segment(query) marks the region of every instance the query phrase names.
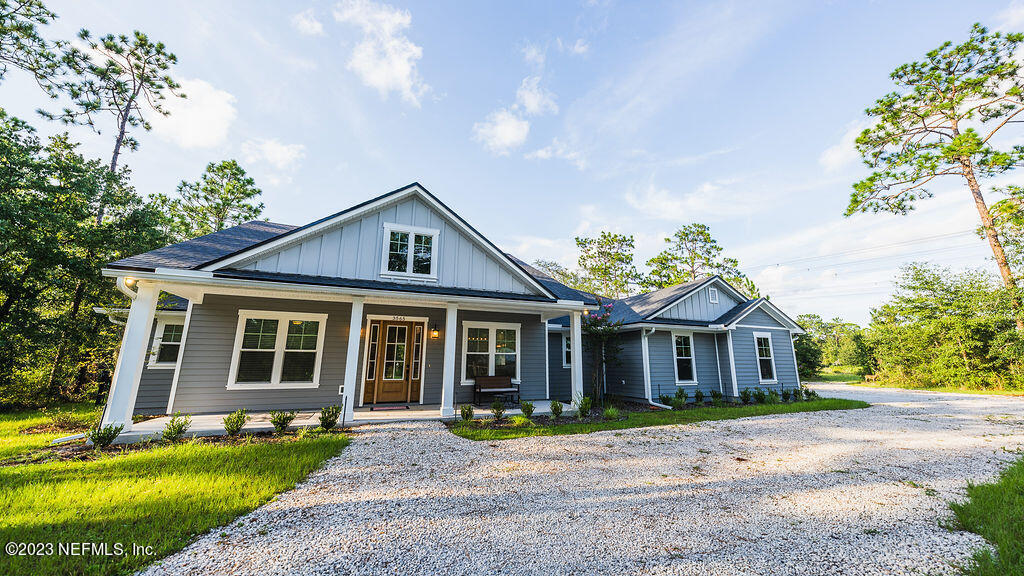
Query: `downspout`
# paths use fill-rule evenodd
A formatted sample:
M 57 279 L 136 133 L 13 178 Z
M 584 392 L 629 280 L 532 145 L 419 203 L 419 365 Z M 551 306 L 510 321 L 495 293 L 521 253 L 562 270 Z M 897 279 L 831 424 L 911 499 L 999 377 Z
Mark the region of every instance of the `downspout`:
M 649 359 L 648 335 L 653 333 L 656 329 L 641 328 L 641 345 L 643 368 L 645 391 L 646 398 L 649 404 L 658 408 L 671 410 L 671 407 L 654 401 L 653 398 Z

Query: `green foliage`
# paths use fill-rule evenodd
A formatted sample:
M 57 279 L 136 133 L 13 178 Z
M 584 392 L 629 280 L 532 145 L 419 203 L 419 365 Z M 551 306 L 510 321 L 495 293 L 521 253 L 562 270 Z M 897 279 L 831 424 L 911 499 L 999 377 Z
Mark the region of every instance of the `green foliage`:
M 761 404 L 765 404 L 767 401 L 767 394 L 765 390 L 759 387 L 755 387 L 753 391 L 753 398 L 756 403 Z
M 578 411 L 578 417 L 581 419 L 586 418 L 591 412 L 593 404 L 593 399 L 588 396 L 581 396 L 576 399 L 576 403 Z
M 460 407 L 460 414 L 463 421 L 472 421 L 474 418 L 474 409 L 473 405 L 469 404 L 462 404 Z
M 660 396 L 659 394 L 659 403 L 660 403 L 664 405 L 670 405 L 672 401 L 673 397 L 669 395 L 665 394 L 661 394 Z
M 580 251 L 578 262 L 581 283 L 586 291 L 616 298 L 622 298 L 632 294 L 640 279 L 640 275 L 636 269 L 633 261 L 635 244 L 633 236 L 622 235 L 603 231 L 597 238 L 575 237 L 577 247 Z
M 61 406 L 41 409 L 40 413 L 45 416 L 50 426 L 56 429 L 70 431 L 80 429 L 88 426 L 99 420 L 100 413 L 96 410 L 83 413 L 82 409 L 72 406 L 67 407 Z
M 613 406 L 608 406 L 602 411 L 602 416 L 604 420 L 619 420 L 621 417 L 621 413 L 619 409 Z
M 771 404 L 778 404 L 780 401 L 780 396 L 778 392 L 774 389 L 768 391 L 767 394 L 766 403 Z
M 682 398 L 678 394 L 671 398 L 669 404 L 673 410 L 684 410 L 688 407 L 685 393 Z
M 793 389 L 792 392 L 793 402 L 799 402 L 804 400 L 805 389 L 801 386 Z
M 685 402 L 687 400 L 688 396 L 686 389 L 681 387 L 676 389 L 674 397 Z
M 894 296 L 880 308 L 872 311 L 872 321 L 864 340 L 864 347 L 877 365 L 877 374 L 880 382 L 909 387 L 927 387 L 946 386 L 971 389 L 1012 389 L 1024 387 L 1024 345 L 1021 334 L 1014 329 L 1013 295 L 1000 287 L 990 275 L 977 271 L 952 272 L 944 268 L 910 264 L 902 270 Z
M 505 405 L 503 401 L 497 399 L 492 402 L 490 406 L 490 410 L 495 420 L 499 420 L 503 418 L 505 411 Z
M 621 346 L 619 339 L 619 331 L 622 321 L 611 321 L 611 317 L 614 303 L 597 296 L 598 308 L 583 315 L 581 319 L 581 330 L 583 337 L 584 348 L 582 357 L 588 360 L 591 367 L 592 379 L 592 397 L 603 403 L 604 390 L 607 386 L 605 381 L 606 365 L 618 363 Z
M 790 402 L 792 398 L 793 394 L 792 389 L 783 388 L 781 395 L 782 402 Z
M 254 202 L 263 193 L 255 186 L 255 182 L 235 160 L 227 160 L 217 163 L 209 163 L 198 182 L 182 181 L 177 188 L 178 196 L 173 199 L 161 193 L 153 196 L 153 202 L 165 216 L 165 226 L 169 234 L 176 242 L 208 234 L 258 218 L 262 213 L 264 206 L 262 202 Z
M 331 405 L 322 408 L 319 418 L 319 425 L 324 430 L 331 430 L 336 426 L 341 415 L 341 407 L 337 405 Z
M 0 4 L 0 81 L 4 80 L 10 66 L 21 69 L 33 75 L 40 87 L 49 95 L 54 98 L 58 92 L 57 82 L 66 71 L 64 64 L 55 50 L 67 46 L 66 41 L 52 44 L 43 38 L 38 27 L 46 26 L 58 17 L 39 0 L 2 0 Z
M 520 401 L 520 409 L 523 415 L 528 418 L 532 417 L 535 409 L 533 402 L 527 401 Z
M 246 409 L 239 409 L 226 416 L 223 420 L 223 424 L 227 435 L 231 437 L 235 437 L 239 434 L 246 423 L 249 419 Z
M 176 412 L 165 426 L 161 435 L 163 441 L 171 443 L 179 441 L 191 425 L 191 416 Z
M 721 276 L 752 298 L 756 298 L 760 294 L 755 284 L 739 271 L 739 263 L 736 259 L 722 256 L 723 249 L 712 235 L 708 225 L 696 223 L 684 226 L 675 232 L 672 237 L 663 239 L 670 246 L 646 262 L 651 271 L 641 282 L 641 287 L 645 290 L 655 290 L 715 275 Z
M 957 528 L 981 535 L 995 548 L 995 555 L 987 547 L 975 553 L 972 563 L 966 567 L 965 574 L 972 576 L 1024 576 L 1024 525 L 1020 522 L 1024 514 L 1024 458 L 1003 471 L 996 482 L 981 484 L 972 484 L 967 487 L 967 500 L 963 502 L 950 502 Z
M 563 412 L 563 406 L 561 402 L 557 400 L 552 400 L 550 406 L 550 410 L 553 418 L 560 418 Z
M 125 426 L 122 424 L 115 425 L 111 424 L 104 426 L 97 425 L 86 432 L 86 437 L 96 448 L 103 448 L 109 446 L 120 434 Z
M 288 427 L 295 418 L 297 413 L 294 411 L 272 411 L 269 413 L 270 417 L 270 421 L 274 429 L 277 434 L 282 434 L 286 432 Z
M 712 390 L 710 393 L 712 405 L 718 407 L 724 405 L 724 396 L 722 392 L 717 390 Z
M 555 280 L 567 286 L 581 290 L 586 290 L 591 287 L 583 278 L 580 272 L 569 269 L 555 261 L 549 260 L 539 259 L 534 261 L 532 265 Z
M 529 427 L 534 425 L 532 421 L 526 416 L 522 415 L 512 415 L 509 420 L 509 425 L 513 428 L 518 428 Z
M 752 397 L 752 392 L 749 388 L 745 388 L 740 391 L 740 399 L 743 404 L 750 404 Z
M 696 389 L 694 393 L 694 403 L 699 406 L 704 405 L 704 393 L 700 389 Z
M 794 342 L 794 349 L 799 370 L 799 377 L 802 379 L 813 379 L 819 374 L 823 364 L 823 350 L 821 344 L 815 336 L 809 333 L 805 333 L 796 335 Z

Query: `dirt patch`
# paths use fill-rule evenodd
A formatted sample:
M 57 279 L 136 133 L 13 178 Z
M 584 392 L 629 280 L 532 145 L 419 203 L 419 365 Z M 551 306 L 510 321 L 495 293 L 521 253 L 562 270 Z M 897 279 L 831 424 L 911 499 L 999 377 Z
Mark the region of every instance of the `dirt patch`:
M 45 423 L 20 430 L 19 434 L 33 434 L 56 433 L 64 433 L 71 434 L 85 432 L 89 427 L 87 423 L 67 424 L 63 424 Z

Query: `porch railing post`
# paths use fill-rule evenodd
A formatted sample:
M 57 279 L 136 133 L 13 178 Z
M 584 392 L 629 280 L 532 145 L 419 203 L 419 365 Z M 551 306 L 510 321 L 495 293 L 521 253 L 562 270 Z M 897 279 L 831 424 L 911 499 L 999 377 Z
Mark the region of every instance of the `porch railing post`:
M 343 403 L 345 418 L 349 422 L 353 421 L 356 389 L 358 359 L 363 312 L 364 297 L 354 297 L 352 302 L 343 385 Z
M 458 308 L 457 304 L 449 303 L 446 310 L 446 316 L 444 340 L 444 357 L 440 414 L 442 418 L 450 418 L 455 416 L 454 404 L 455 400 L 455 375 L 457 324 L 457 318 Z

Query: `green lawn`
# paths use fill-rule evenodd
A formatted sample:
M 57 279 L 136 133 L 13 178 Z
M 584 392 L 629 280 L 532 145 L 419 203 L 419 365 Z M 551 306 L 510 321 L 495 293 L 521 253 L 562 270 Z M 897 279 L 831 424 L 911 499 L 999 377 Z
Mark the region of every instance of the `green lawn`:
M 20 434 L 21 430 L 48 423 L 49 419 L 41 410 L 25 410 L 0 415 L 0 461 L 47 446 L 52 440 L 73 434 L 70 432 L 62 432 L 31 434 Z M 70 411 L 72 416 L 85 422 L 91 421 L 98 408 L 91 403 L 64 404 L 60 409 Z
M 995 547 L 998 554 L 994 555 L 988 550 L 982 550 L 975 554 L 972 564 L 964 568 L 964 573 L 973 576 L 1024 576 L 1024 458 L 1006 469 L 995 483 L 968 486 L 967 490 L 968 500 L 964 503 L 951 503 L 958 527 L 980 535 Z
M 866 402 L 842 399 L 825 398 L 811 401 L 786 404 L 761 404 L 738 406 L 706 407 L 675 411 L 630 412 L 624 420 L 610 421 L 566 423 L 553 425 L 536 424 L 519 428 L 487 429 L 472 423 L 460 422 L 451 428 L 453 433 L 471 440 L 501 440 L 531 436 L 541 436 L 583 434 L 600 431 L 677 424 L 687 424 L 701 421 L 734 419 L 755 416 L 804 412 L 864 408 L 870 406 Z
M 290 488 L 348 445 L 348 438 L 340 434 L 308 435 L 303 438 L 289 437 L 277 442 L 239 440 L 237 444 L 191 442 L 120 454 L 107 454 L 91 461 L 61 461 L 0 467 L 0 542 L 53 543 L 54 554 L 28 557 L 0 554 L 0 573 L 6 576 L 52 574 L 128 574 L 183 547 L 197 535 L 227 523 Z M 127 555 L 59 555 L 61 542 L 106 543 L 111 552 L 118 543 L 128 550 Z M 9 423 L 2 433 L 5 441 L 22 428 Z M 149 553 L 131 554 L 131 545 L 150 546 Z M 33 417 L 23 414 L 22 423 Z
M 853 366 L 830 366 L 822 368 L 818 375 L 807 380 L 813 382 L 834 382 L 853 383 L 862 381 L 865 379 L 857 373 L 857 368 Z

